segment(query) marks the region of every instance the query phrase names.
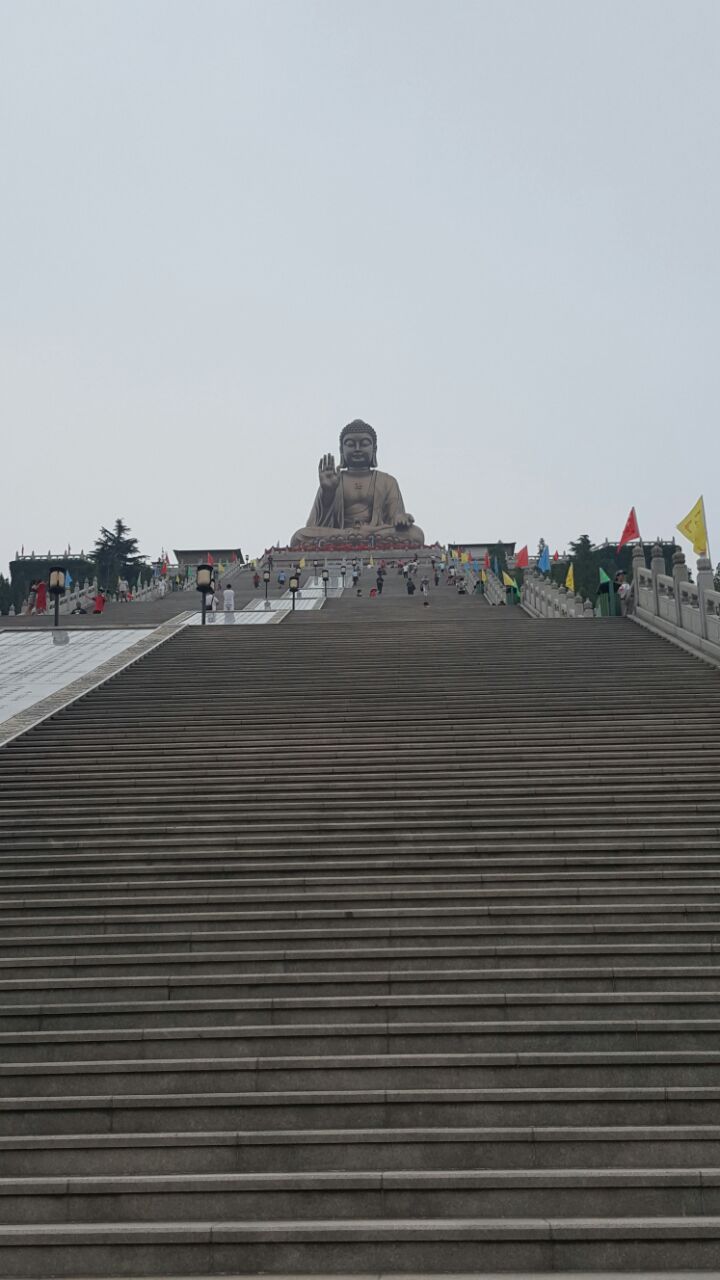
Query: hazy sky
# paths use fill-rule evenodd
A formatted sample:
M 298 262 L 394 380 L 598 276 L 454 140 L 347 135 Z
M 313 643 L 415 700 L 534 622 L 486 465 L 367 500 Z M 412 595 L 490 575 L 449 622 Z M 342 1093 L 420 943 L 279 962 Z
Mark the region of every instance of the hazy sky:
M 704 490 L 715 560 L 720 557 L 719 334 L 720 284 L 720 2 L 712 0 L 0 0 L 0 244 L 1 566 L 23 542 L 26 550 L 90 546 L 99 526 L 122 514 L 150 555 L 165 547 L 228 543 L 255 552 L 306 523 L 317 485 L 317 462 L 349 419 L 362 416 L 379 431 L 379 465 L 398 477 L 405 501 L 430 540 L 504 538 L 562 546 L 582 532 L 616 538 L 633 503 L 646 539 L 669 532 Z

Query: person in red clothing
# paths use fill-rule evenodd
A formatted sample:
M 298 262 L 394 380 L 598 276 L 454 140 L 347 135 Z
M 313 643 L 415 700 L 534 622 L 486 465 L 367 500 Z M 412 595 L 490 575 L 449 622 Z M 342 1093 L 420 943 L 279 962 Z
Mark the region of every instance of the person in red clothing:
M 102 614 L 105 606 L 105 597 L 102 589 L 99 589 L 94 599 L 94 603 L 93 614 Z
M 36 593 L 36 600 L 35 609 L 37 614 L 44 614 L 47 610 L 47 584 L 41 580 L 37 582 Z

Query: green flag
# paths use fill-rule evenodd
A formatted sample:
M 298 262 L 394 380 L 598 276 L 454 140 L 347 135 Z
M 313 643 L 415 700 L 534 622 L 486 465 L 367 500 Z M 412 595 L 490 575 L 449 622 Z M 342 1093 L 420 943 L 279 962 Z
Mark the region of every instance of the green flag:
M 599 578 L 600 584 L 610 584 L 610 579 L 609 577 L 602 567 L 599 567 Z

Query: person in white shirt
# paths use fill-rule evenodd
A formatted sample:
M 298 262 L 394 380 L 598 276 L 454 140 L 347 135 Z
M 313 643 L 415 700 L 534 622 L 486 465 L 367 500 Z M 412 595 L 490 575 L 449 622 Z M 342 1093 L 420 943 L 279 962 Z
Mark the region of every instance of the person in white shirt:
M 225 612 L 229 612 L 234 611 L 235 605 L 234 591 L 230 585 L 226 584 L 223 593 L 223 607 Z

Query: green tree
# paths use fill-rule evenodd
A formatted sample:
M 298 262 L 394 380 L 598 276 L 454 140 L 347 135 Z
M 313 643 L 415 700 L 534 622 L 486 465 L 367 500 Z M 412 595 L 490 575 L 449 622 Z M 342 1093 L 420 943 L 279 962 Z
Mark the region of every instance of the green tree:
M 504 546 L 500 541 L 488 548 L 491 566 L 494 571 L 496 560 L 498 567 L 500 579 L 503 572 L 507 572 L 507 560 Z
M 119 577 L 124 577 L 133 583 L 137 581 L 142 570 L 147 567 L 145 558 L 139 553 L 137 539 L 130 535 L 129 528 L 119 516 L 115 521 L 112 531 L 102 526 L 93 551 L 93 559 L 96 566 L 99 585 L 106 590 L 115 591 Z
M 15 604 L 15 595 L 10 581 L 4 575 L 0 573 L 0 614 L 8 614 L 11 605 Z

